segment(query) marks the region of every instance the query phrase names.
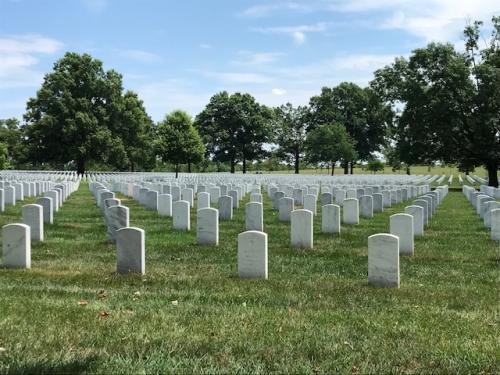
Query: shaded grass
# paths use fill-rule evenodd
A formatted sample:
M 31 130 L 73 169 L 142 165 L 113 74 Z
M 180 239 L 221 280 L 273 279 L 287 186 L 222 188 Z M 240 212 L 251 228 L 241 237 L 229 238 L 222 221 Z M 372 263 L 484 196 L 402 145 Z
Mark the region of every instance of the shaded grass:
M 195 212 L 191 211 L 191 232 L 172 231 L 172 221 L 123 197 L 123 204 L 130 206 L 131 225 L 146 229 L 146 275 L 119 276 L 115 274 L 116 251 L 114 246 L 107 244 L 104 223 L 87 186 L 82 184 L 80 190 L 72 195 L 56 215 L 54 224 L 46 227 L 46 242 L 32 245 L 32 270 L 0 270 L 0 346 L 6 350 L 0 354 L 0 373 L 70 373 L 90 372 L 113 373 L 164 372 L 439 372 L 498 373 L 497 309 L 498 245 L 489 240 L 489 233 L 461 193 L 450 193 L 439 208 L 424 236 L 416 240 L 414 258 L 401 258 L 401 289 L 374 289 L 367 284 L 367 236 L 388 231 L 390 214 L 404 211 L 405 204 L 398 205 L 355 226 L 343 226 L 340 237 L 320 233 L 320 215 L 315 218 L 314 251 L 295 251 L 289 247 L 289 224 L 279 222 L 267 199 L 265 203 L 265 229 L 269 236 L 269 280 L 243 280 L 236 277 L 236 238 L 244 227 L 244 201 L 231 221 L 220 221 L 220 247 L 196 245 Z M 8 209 L 0 217 L 1 225 L 20 220 L 19 205 Z

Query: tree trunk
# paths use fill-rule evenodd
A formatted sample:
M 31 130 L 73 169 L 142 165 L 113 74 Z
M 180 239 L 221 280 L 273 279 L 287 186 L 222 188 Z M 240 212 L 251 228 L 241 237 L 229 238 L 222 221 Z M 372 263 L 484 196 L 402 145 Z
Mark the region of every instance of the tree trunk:
M 77 174 L 79 175 L 83 175 L 85 171 L 85 161 L 86 160 L 81 159 L 77 160 Z
M 243 157 L 242 164 L 242 170 L 243 174 L 246 174 L 246 159 L 247 158 Z
M 189 160 L 188 165 L 188 173 L 191 173 L 191 163 Z
M 331 171 L 331 176 L 335 176 L 334 175 L 335 162 L 332 162 Z
M 411 175 L 410 171 L 410 167 L 408 165 L 406 168 L 406 173 L 407 175 Z
M 234 174 L 235 172 L 235 160 L 233 159 L 231 159 L 230 164 L 230 173 Z
M 300 162 L 300 158 L 299 153 L 297 150 L 294 155 L 295 161 L 294 159 L 295 174 L 299 174 Z
M 175 176 L 176 180 L 178 178 L 179 168 L 178 164 L 176 164 L 175 167 Z
M 344 174 L 349 174 L 349 162 L 345 161 L 343 162 Z
M 498 162 L 494 161 L 486 164 L 486 168 L 488 172 L 488 185 L 493 187 L 497 187 L 499 186 L 498 177 L 497 170 L 498 172 Z
M 352 175 L 353 174 L 354 162 L 350 162 L 350 174 Z

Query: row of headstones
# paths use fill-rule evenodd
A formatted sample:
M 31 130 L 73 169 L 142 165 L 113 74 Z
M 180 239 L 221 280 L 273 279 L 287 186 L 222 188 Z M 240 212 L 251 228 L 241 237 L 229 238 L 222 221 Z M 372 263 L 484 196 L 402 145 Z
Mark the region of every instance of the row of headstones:
M 500 241 L 500 202 L 493 197 L 480 191 L 477 191 L 473 188 L 463 184 L 462 191 L 465 196 L 472 205 L 482 220 L 485 227 L 491 229 L 491 239 L 493 240 Z
M 15 205 L 19 201 L 23 201 L 27 197 L 35 197 L 40 195 L 53 188 L 54 187 L 54 183 L 50 181 L 38 181 L 34 182 L 18 181 L 0 181 L 0 211 L 4 211 L 6 205 Z
M 491 186 L 484 185 L 480 185 L 480 192 L 489 196 L 493 198 L 498 199 L 500 200 L 500 188 L 496 188 Z
M 54 190 L 50 190 L 46 192 L 44 197 L 38 197 L 34 204 L 29 204 L 22 206 L 22 223 L 14 223 L 3 226 L 2 231 L 2 245 L 3 265 L 7 268 L 31 268 L 31 242 L 44 242 L 44 224 L 53 224 L 54 211 L 58 211 L 63 202 L 75 191 L 78 189 L 79 184 L 74 182 L 65 182 L 54 186 Z
M 380 233 L 368 237 L 368 278 L 369 284 L 378 287 L 399 287 L 400 283 L 400 277 L 399 256 L 412 256 L 414 253 L 414 237 L 423 235 L 425 227 L 433 215 L 448 193 L 448 186 L 441 186 L 414 201 L 412 205 L 405 207 L 405 213 L 399 213 L 390 216 L 390 233 Z

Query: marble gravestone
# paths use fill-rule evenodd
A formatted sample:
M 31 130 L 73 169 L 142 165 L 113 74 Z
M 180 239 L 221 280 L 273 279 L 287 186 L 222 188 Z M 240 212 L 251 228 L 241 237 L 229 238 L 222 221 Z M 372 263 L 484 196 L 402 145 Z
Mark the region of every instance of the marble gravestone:
M 376 234 L 368 237 L 368 283 L 377 287 L 394 287 L 399 288 L 400 282 L 399 257 L 399 237 L 389 234 Z
M 115 205 L 108 208 L 107 212 L 108 234 L 108 240 L 112 243 L 116 243 L 116 232 L 123 228 L 129 227 L 129 211 L 128 207 L 123 206 L 119 205 Z
M 43 210 L 43 206 L 36 204 L 30 204 L 22 206 L 22 220 L 23 224 L 28 225 L 30 228 L 31 241 L 33 242 L 44 241 L 44 231 Z
M 399 254 L 402 255 L 410 255 L 410 256 L 414 254 L 414 246 L 413 223 L 413 216 L 409 214 L 401 213 L 399 214 L 395 214 L 390 216 L 390 233 L 398 237 L 399 239 Z
M 222 220 L 232 220 L 233 214 L 233 206 L 232 199 L 230 196 L 224 195 L 219 198 L 218 204 L 219 210 L 219 218 Z
M 159 216 L 166 217 L 171 217 L 172 215 L 172 198 L 171 194 L 165 194 L 167 193 L 158 195 L 158 212 Z
M 340 206 L 333 204 L 328 204 L 321 207 L 322 212 L 322 233 L 340 233 Z
M 117 259 L 117 273 L 121 274 L 136 273 L 145 274 L 145 234 L 143 229 L 132 227 L 126 227 L 116 231 Z
M 412 215 L 413 219 L 413 230 L 414 236 L 422 236 L 424 233 L 424 209 L 420 206 L 413 205 L 405 207 L 405 213 L 408 214 Z
M 52 224 L 53 222 L 53 203 L 52 198 L 48 197 L 41 197 L 36 199 L 35 203 L 43 207 L 43 219 L 44 223 Z
M 303 209 L 293 210 L 290 216 L 291 216 L 291 246 L 294 248 L 313 249 L 313 214 L 311 211 Z
M 173 228 L 177 230 L 185 230 L 190 231 L 190 209 L 189 202 L 180 200 L 173 203 Z
M 200 245 L 213 245 L 217 246 L 219 243 L 219 214 L 216 208 L 206 208 L 198 209 L 197 214 L 197 243 Z
M 210 208 L 210 194 L 207 192 L 199 192 L 197 196 L 197 208 L 200 209 L 206 208 Z
M 343 205 L 343 222 L 346 224 L 359 224 L 359 213 L 358 200 L 355 198 L 348 198 L 344 200 Z
M 263 232 L 263 204 L 259 202 L 250 202 L 245 205 L 245 227 L 247 231 L 258 231 Z
M 239 234 L 238 237 L 238 276 L 242 278 L 253 278 L 268 279 L 268 245 L 267 234 L 259 231 L 250 230 Z
M 317 214 L 317 200 L 315 195 L 311 194 L 307 194 L 304 198 L 304 201 L 303 208 L 312 212 L 315 217 Z
M 359 199 L 359 212 L 361 217 L 366 218 L 373 218 L 373 197 L 369 195 L 362 195 Z
M 291 212 L 294 210 L 294 199 L 289 197 L 284 197 L 279 199 L 278 204 L 279 209 L 278 218 L 279 221 L 287 222 L 290 221 Z
M 30 228 L 28 225 L 17 223 L 5 225 L 2 229 L 2 248 L 3 266 L 7 268 L 31 268 L 31 239 Z

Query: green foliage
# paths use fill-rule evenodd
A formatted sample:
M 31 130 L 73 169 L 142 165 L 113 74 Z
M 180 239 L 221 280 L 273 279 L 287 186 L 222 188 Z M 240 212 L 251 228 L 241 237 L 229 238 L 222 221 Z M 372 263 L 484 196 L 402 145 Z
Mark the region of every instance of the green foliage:
M 357 158 L 355 146 L 355 141 L 351 138 L 346 129 L 342 124 L 325 124 L 317 127 L 309 132 L 306 140 L 307 160 L 311 163 L 315 164 L 324 163 L 332 166 L 332 174 L 336 162 L 339 161 L 351 162 Z
M 196 117 L 195 125 L 204 141 L 208 155 L 212 156 L 214 161 L 229 162 L 231 166 L 231 173 L 235 172 L 236 163 L 240 161 L 243 163 L 243 173 L 246 172 L 247 163 L 261 157 L 266 153 L 261 146 L 270 139 L 270 129 L 273 118 L 273 114 L 270 109 L 256 102 L 254 98 L 248 94 L 235 93 L 231 95 L 224 91 L 213 96 L 203 111 Z
M 343 124 L 349 134 L 356 143 L 357 158 L 361 160 L 369 160 L 373 151 L 380 151 L 385 142 L 385 136 L 393 120 L 393 112 L 390 107 L 382 102 L 377 94 L 370 88 L 362 88 L 353 83 L 345 82 L 333 88 L 323 87 L 321 94 L 310 99 L 310 127 L 314 128 L 324 124 L 337 123 Z
M 6 169 L 9 167 L 8 156 L 8 146 L 5 144 L 0 142 L 0 170 Z
M 307 107 L 301 106 L 294 108 L 290 102 L 275 109 L 276 123 L 275 130 L 275 142 L 279 145 L 279 149 L 275 153 L 281 159 L 294 164 L 295 173 L 298 174 L 300 167 L 300 160 L 304 152 L 308 122 L 309 112 Z
M 464 34 L 466 38 L 466 54 L 458 53 L 451 44 L 430 43 L 427 47 L 414 50 L 409 59 L 399 58 L 390 66 L 375 72 L 375 78 L 371 85 L 386 101 L 397 106 L 405 105 L 397 122 L 397 128 L 394 134 L 397 151 L 401 160 L 408 164 L 423 163 L 427 164 L 435 160 L 470 166 L 483 165 L 487 168 L 491 185 L 498 185 L 497 173 L 500 157 L 500 17 L 493 17 L 494 29 L 489 46 L 482 50 L 478 50 L 478 45 L 480 22 L 466 28 Z
M 151 159 L 147 154 L 149 149 L 147 139 L 150 135 L 151 121 L 145 112 L 141 102 L 135 94 L 129 92 L 122 96 L 122 76 L 113 70 L 105 72 L 100 61 L 87 54 L 68 53 L 54 64 L 53 71 L 46 75 L 43 83 L 35 98 L 28 100 L 25 117 L 26 123 L 25 127 L 30 159 L 38 163 L 42 162 L 63 163 L 74 162 L 79 173 L 83 173 L 86 163 L 91 161 L 106 163 L 120 169 L 134 168 L 138 166 L 148 166 Z
M 385 166 L 383 162 L 377 159 L 372 159 L 374 160 L 370 160 L 367 165 L 367 170 L 372 172 L 376 173 L 380 171 L 384 171 Z
M 24 133 L 23 129 L 20 125 L 18 120 L 14 118 L 8 119 L 0 119 L 0 141 L 5 147 L 5 159 L 4 168 L 9 167 L 20 169 L 24 167 L 27 160 L 27 149 L 24 140 Z
M 180 110 L 176 110 L 167 115 L 163 121 L 159 123 L 156 129 L 155 150 L 157 155 L 165 162 L 169 162 L 175 165 L 176 177 L 179 171 L 179 164 L 198 163 L 202 161 L 205 150 L 202 140 L 196 129 L 193 125 L 191 117 L 185 112 Z

